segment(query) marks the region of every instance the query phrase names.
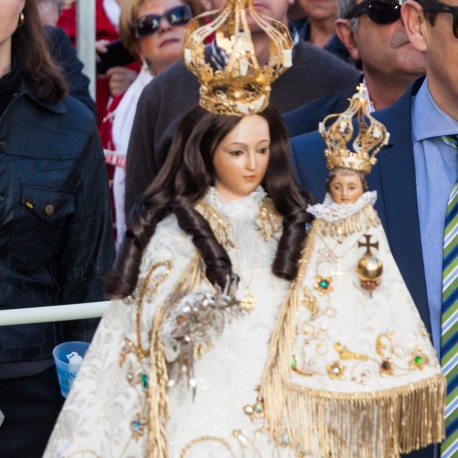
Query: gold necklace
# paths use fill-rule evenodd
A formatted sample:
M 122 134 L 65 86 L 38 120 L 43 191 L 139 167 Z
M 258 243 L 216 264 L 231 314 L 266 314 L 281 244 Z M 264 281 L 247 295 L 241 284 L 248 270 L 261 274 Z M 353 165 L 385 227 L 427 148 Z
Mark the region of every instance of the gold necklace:
M 317 261 L 316 269 L 317 273 L 317 279 L 318 277 L 318 270 L 320 265 L 332 262 L 335 262 L 336 270 L 331 272 L 332 275 L 336 275 L 339 277 L 344 274 L 341 269 L 342 263 L 342 259 L 351 251 L 356 247 L 356 242 L 351 244 L 345 251 L 338 255 L 334 250 L 341 246 L 343 242 L 338 240 L 333 248 L 331 248 L 321 233 L 319 233 L 319 236 L 327 250 L 327 259 L 321 262 Z
M 332 249 L 327 242 L 322 234 L 319 234 L 320 238 L 330 254 L 332 254 L 336 259 L 340 260 L 346 256 L 356 245 L 356 242 L 352 243 L 344 252 L 339 255 L 336 254 L 334 250 L 335 250 L 340 246 L 342 246 L 343 242 L 338 240 Z
M 257 302 L 251 291 L 250 287 L 252 280 L 256 263 L 259 245 L 259 241 L 262 235 L 259 232 L 257 236 L 253 259 L 250 272 L 248 281 L 246 281 L 241 271 L 241 266 L 240 253 L 238 248 L 236 244 L 236 236 L 235 231 L 232 227 L 234 235 L 233 249 L 235 252 L 237 261 L 237 265 L 238 274 L 243 285 L 245 290 L 244 296 L 242 298 L 240 302 L 240 307 L 244 310 L 249 312 L 253 310 L 257 306 Z

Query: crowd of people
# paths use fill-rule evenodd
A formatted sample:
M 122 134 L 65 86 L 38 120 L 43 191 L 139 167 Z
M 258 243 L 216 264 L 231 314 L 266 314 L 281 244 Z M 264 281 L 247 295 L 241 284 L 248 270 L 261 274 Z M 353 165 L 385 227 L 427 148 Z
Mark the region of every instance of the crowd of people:
M 96 0 L 97 100 L 89 97 L 89 81 L 76 54 L 76 12 L 85 2 L 53 0 L 4 0 L 0 26 L 0 310 L 112 300 L 104 318 L 0 327 L 0 457 L 142 456 L 167 457 L 279 456 L 389 458 L 452 458 L 458 455 L 456 350 L 458 309 L 456 268 L 458 149 L 458 0 L 258 0 L 251 2 L 257 13 L 277 21 L 291 36 L 292 66 L 271 83 L 268 108 L 244 114 L 211 113 L 199 106 L 202 85 L 181 55 L 194 18 L 204 12 L 206 25 L 227 5 L 226 0 Z M 60 394 L 52 354 L 54 346 L 69 340 L 93 341 L 66 404 Z M 360 161 L 333 160 L 336 142 L 353 132 L 341 117 L 330 141 L 328 125 L 320 123 L 330 114 L 347 112 L 351 101 L 360 100 L 363 114 L 378 130 L 354 120 L 361 136 L 352 146 Z M 248 13 L 252 54 L 261 67 L 271 65 L 272 35 Z M 230 47 L 218 47 L 218 34 L 212 34 L 205 44 L 206 72 L 224 73 Z M 384 271 L 373 280 L 355 269 L 359 258 L 381 259 Z M 374 395 L 350 411 L 345 396 L 363 396 Z M 386 127 L 388 134 L 373 157 L 358 156 L 368 153 Z

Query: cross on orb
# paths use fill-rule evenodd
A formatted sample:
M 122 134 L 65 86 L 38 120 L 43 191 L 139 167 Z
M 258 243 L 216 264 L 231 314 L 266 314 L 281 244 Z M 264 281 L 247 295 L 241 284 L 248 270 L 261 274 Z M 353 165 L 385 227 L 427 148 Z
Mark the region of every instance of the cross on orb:
M 369 255 L 368 256 L 372 255 L 371 250 L 371 248 L 379 249 L 379 242 L 377 241 L 373 243 L 369 242 L 372 236 L 371 234 L 363 234 L 363 238 L 364 236 L 366 240 L 366 243 L 358 241 L 358 248 L 362 247 L 366 247 L 366 251 L 365 255 Z

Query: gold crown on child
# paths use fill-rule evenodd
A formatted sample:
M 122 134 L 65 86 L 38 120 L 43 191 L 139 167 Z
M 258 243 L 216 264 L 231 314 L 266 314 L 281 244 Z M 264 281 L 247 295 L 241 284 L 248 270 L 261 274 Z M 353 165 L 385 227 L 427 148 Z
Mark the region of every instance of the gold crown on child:
M 241 116 L 260 112 L 268 105 L 272 82 L 292 65 L 292 39 L 286 26 L 280 22 L 258 13 L 253 6 L 252 0 L 228 0 L 225 6 L 220 10 L 211 11 L 198 16 L 188 23 L 183 46 L 183 57 L 186 67 L 200 79 L 200 105 L 208 111 L 216 114 Z M 269 55 L 267 63 L 263 66 L 259 65 L 255 52 L 247 17 L 247 13 L 251 16 L 254 26 L 260 28 L 270 39 Z M 207 37 L 214 38 L 216 47 L 220 50 L 224 60 L 224 65 L 214 65 L 209 61 Z M 209 20 L 217 14 L 216 18 Z
M 369 174 L 373 165 L 377 162 L 376 156 L 382 147 L 388 143 L 389 135 L 384 125 L 371 116 L 367 108 L 368 102 L 367 98 L 364 94 L 364 86 L 359 84 L 357 91 L 350 100 L 350 105 L 344 113 L 327 115 L 319 125 L 319 131 L 327 146 L 324 153 L 327 159 L 327 166 L 328 170 L 338 167 L 348 168 Z M 352 143 L 354 132 L 353 117 L 357 119 L 358 132 Z M 336 119 L 333 123 L 326 127 L 332 119 Z M 347 149 L 350 142 L 352 149 Z

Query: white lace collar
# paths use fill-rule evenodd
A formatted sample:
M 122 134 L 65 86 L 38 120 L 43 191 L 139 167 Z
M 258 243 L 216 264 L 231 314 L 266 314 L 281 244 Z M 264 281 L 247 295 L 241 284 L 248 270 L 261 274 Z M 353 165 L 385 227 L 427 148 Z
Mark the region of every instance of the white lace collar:
M 259 204 L 267 195 L 262 186 L 258 186 L 252 193 L 245 197 L 232 201 L 226 202 L 218 192 L 215 187 L 211 186 L 208 191 L 204 199 L 208 203 L 220 213 L 228 218 L 241 217 L 245 217 L 249 218 L 258 216 Z
M 316 217 L 332 223 L 350 217 L 359 212 L 366 206 L 375 204 L 377 197 L 377 191 L 367 191 L 361 195 L 359 199 L 355 203 L 345 204 L 338 204 L 333 202 L 331 196 L 327 193 L 323 204 L 309 205 L 306 211 Z

